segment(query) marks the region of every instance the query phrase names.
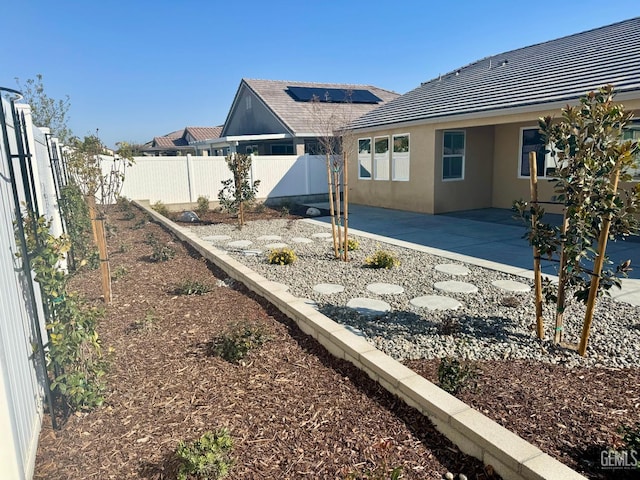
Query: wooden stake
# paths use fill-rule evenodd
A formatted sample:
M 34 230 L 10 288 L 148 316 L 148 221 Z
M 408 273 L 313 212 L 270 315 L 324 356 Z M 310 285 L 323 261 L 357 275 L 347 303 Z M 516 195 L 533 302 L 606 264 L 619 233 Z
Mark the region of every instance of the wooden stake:
M 563 315 L 565 307 L 566 297 L 566 262 L 567 264 L 566 253 L 564 247 L 565 242 L 563 241 L 561 247 L 559 277 L 555 324 L 554 339 L 554 344 L 560 344 L 563 339 Z M 568 223 L 567 210 L 565 206 L 563 214 L 563 222 L 561 231 L 561 235 L 564 237 L 568 228 Z
M 592 322 L 595 308 L 597 293 L 600 281 L 600 277 L 604 261 L 606 247 L 612 218 L 612 214 L 608 214 L 604 220 L 598 243 L 598 253 L 594 262 L 594 270 L 592 275 L 582 333 L 578 351 L 581 356 L 585 356 Z M 613 173 L 613 185 L 612 190 L 614 198 L 615 197 L 619 181 L 620 173 L 620 166 L 617 164 Z
M 540 253 L 538 248 L 533 246 L 534 266 L 535 301 L 536 313 L 536 320 L 537 334 L 539 339 L 544 339 L 544 334 L 543 301 L 542 296 L 542 283 L 540 261 Z M 530 178 L 530 191 L 532 204 L 537 205 L 538 198 L 537 183 L 537 165 L 535 152 L 529 152 Z M 532 229 L 535 229 L 537 224 L 537 215 L 533 214 L 531 219 L 532 225 Z
M 334 174 L 335 196 L 335 204 L 337 224 L 337 249 L 340 255 L 341 260 L 343 250 L 340 220 L 341 220 L 341 207 L 340 184 L 340 175 L 339 170 L 337 164 L 334 168 Z
M 87 202 L 91 224 L 94 242 L 97 246 L 99 241 L 96 223 L 97 214 L 96 213 L 96 202 L 94 194 L 90 194 L 84 197 L 86 202 Z
M 98 242 L 97 242 L 99 254 L 101 276 L 102 282 L 103 294 L 105 303 L 110 303 L 112 300 L 111 279 L 106 240 L 104 224 L 104 219 L 97 219 L 96 224 L 98 236 Z
M 332 184 L 333 186 L 331 167 L 331 160 L 330 155 L 327 154 L 326 157 L 327 170 L 328 188 L 328 192 L 330 211 L 331 222 L 333 241 L 334 251 L 334 255 L 337 259 L 339 257 L 338 252 L 336 233 L 336 226 L 334 210 L 333 195 L 333 191 Z

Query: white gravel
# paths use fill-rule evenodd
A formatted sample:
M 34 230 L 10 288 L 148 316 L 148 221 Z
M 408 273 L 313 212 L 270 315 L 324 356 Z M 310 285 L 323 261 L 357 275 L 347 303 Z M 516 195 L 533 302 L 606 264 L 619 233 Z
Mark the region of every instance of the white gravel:
M 190 226 L 200 237 L 216 238 L 211 243 L 270 280 L 286 284 L 293 295 L 314 300 L 322 313 L 339 322 L 359 329 L 369 341 L 396 359 L 439 358 L 450 355 L 464 355 L 471 359 L 536 359 L 556 364 L 617 367 L 640 367 L 640 308 L 606 298 L 599 299 L 591 331 L 587 358 L 582 358 L 574 351 L 554 346 L 548 338 L 552 335 L 552 316 L 555 309 L 545 308 L 547 340 L 539 341 L 535 334 L 534 293 L 508 293 L 491 283 L 500 280 L 509 280 L 534 285 L 526 279 L 468 264 L 469 273 L 463 279 L 479 289 L 474 293 L 444 293 L 434 288 L 435 283 L 456 280 L 454 275 L 436 270 L 436 265 L 452 261 L 421 252 L 354 236 L 359 241 L 360 249 L 349 253 L 350 262 L 334 260 L 332 243 L 323 237 L 330 229 L 303 221 L 271 220 L 249 222 L 241 229 L 233 225 Z M 264 235 L 278 235 L 293 248 L 298 258 L 294 264 L 285 266 L 267 264 L 268 240 L 258 240 Z M 584 309 L 581 304 L 570 302 L 565 315 L 565 342 L 577 344 L 581 333 Z M 442 294 L 459 300 L 463 305 L 455 310 L 429 310 L 413 306 L 409 301 L 416 297 Z M 391 311 L 378 316 L 362 315 L 345 306 L 349 300 L 362 297 L 386 301 L 391 307 Z M 394 252 L 401 264 L 389 270 L 364 268 L 364 259 L 379 249 Z M 402 286 L 403 293 L 377 294 L 367 289 L 367 284 L 386 283 Z M 251 241 L 251 251 L 263 251 L 257 255 L 244 255 L 240 249 L 227 247 L 228 243 L 239 240 Z M 327 294 L 318 293 L 313 287 L 323 283 L 345 286 L 342 292 Z M 228 235 L 232 239 L 224 240 L 212 236 Z M 312 239 L 310 243 L 299 242 L 301 238 Z M 504 305 L 513 303 L 515 298 L 516 307 Z

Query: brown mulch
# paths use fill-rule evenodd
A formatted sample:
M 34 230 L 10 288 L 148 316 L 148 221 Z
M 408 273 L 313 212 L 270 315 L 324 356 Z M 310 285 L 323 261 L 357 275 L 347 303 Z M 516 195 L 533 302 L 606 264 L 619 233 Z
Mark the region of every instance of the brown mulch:
M 135 219 L 123 220 L 121 212 L 113 211 L 109 217 L 111 235 L 108 240 L 112 274 L 119 278 L 113 282 L 114 298 L 98 328 L 105 352 L 111 350 L 106 404 L 90 413 L 73 415 L 55 432 L 46 422 L 41 433 L 34 479 L 175 479 L 176 465 L 174 454 L 178 441 L 199 438 L 205 431 L 227 426 L 234 441 L 231 478 L 264 479 L 309 478 L 343 478 L 353 472 L 402 466 L 405 479 L 440 479 L 445 472 L 463 472 L 471 479 L 493 478 L 478 461 L 462 454 L 420 414 L 399 401 L 349 363 L 335 359 L 315 341 L 301 332 L 290 319 L 240 285 L 223 286 L 224 274 L 206 262 L 156 224 L 150 223 L 140 230 L 132 228 L 144 215 L 137 210 Z M 245 322 L 262 328 L 271 339 L 250 353 L 243 364 L 233 364 L 210 354 L 210 342 L 233 326 Z M 69 287 L 97 305 L 101 303 L 98 271 L 86 271 L 74 277 Z M 148 261 L 153 248 L 145 241 L 149 234 L 177 250 L 174 259 L 158 263 Z M 213 288 L 208 294 L 187 296 L 175 295 L 174 288 L 186 279 L 204 282 Z

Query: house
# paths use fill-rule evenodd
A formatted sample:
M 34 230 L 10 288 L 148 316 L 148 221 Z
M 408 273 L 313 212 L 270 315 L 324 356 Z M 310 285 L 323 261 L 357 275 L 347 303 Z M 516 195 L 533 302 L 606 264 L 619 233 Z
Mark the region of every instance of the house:
M 640 112 L 640 17 L 485 58 L 424 83 L 413 90 L 363 115 L 352 123 L 358 145 L 348 149 L 354 161 L 349 164 L 350 200 L 355 203 L 427 213 L 439 213 L 491 207 L 510 208 L 514 199 L 529 198 L 529 178 L 528 151 L 539 151 L 538 163 L 540 199 L 550 199 L 553 190 L 548 175 L 551 166 L 545 158 L 543 142 L 537 130 L 537 118 L 548 115 L 559 117 L 561 108 L 568 103 L 575 104 L 581 96 L 606 84 L 613 84 L 617 93 L 615 100 L 639 116 Z M 639 139 L 640 123 L 634 123 L 626 134 Z
M 183 155 L 187 153 L 201 155 L 214 155 L 219 153 L 197 147 L 192 144 L 206 140 L 218 138 L 222 130 L 222 125 L 215 127 L 186 127 L 183 129 L 172 132 L 163 136 L 154 137 L 152 141 L 145 143 L 142 149 L 144 155 L 155 156 L 168 156 Z
M 332 136 L 334 129 L 398 97 L 397 93 L 372 86 L 357 85 L 242 79 L 219 138 L 211 140 L 192 142 L 193 147 L 212 149 L 227 148 L 232 152 L 266 155 L 298 155 L 319 153 L 318 137 Z

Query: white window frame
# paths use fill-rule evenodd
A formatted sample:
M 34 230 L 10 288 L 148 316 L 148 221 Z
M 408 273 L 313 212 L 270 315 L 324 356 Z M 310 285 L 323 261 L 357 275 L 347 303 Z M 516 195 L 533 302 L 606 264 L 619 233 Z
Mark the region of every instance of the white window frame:
M 358 180 L 373 180 L 373 151 L 372 147 L 373 145 L 371 137 L 364 137 L 362 138 L 358 138 L 357 148 L 358 150 Z M 367 139 L 369 142 L 369 154 L 360 154 L 360 141 L 366 141 Z M 366 177 L 361 176 L 362 166 L 363 159 L 368 161 L 368 169 L 370 176 Z
M 373 156 L 373 179 L 379 181 L 388 181 L 390 178 L 390 152 L 391 148 L 389 135 L 385 135 L 379 136 L 373 138 L 372 150 Z M 387 143 L 387 150 L 385 154 L 376 154 L 376 142 L 382 139 L 386 139 Z M 377 167 L 380 164 L 386 164 L 385 175 L 383 176 L 379 176 L 379 172 L 383 169 Z M 381 158 L 382 155 L 386 158 Z
M 396 134 L 392 135 L 391 144 L 391 157 L 392 155 L 391 177 L 393 181 L 410 181 L 410 158 L 411 142 L 409 133 L 404 133 L 402 134 Z M 395 139 L 398 137 L 407 137 L 408 141 L 408 150 L 405 152 L 395 152 Z M 396 166 L 398 162 L 406 159 L 407 167 L 407 172 L 406 177 L 399 177 L 396 172 L 397 170 Z
M 636 153 L 636 168 L 629 171 L 632 176 L 631 182 L 640 182 L 640 153 Z M 622 130 L 625 133 L 630 131 L 634 133 L 640 132 L 640 122 L 636 120 Z M 640 138 L 624 139 L 624 133 L 623 136 L 623 141 L 632 140 L 640 142 Z
M 523 163 L 522 156 L 523 146 L 524 130 L 539 130 L 539 127 L 535 126 L 520 127 L 519 137 L 518 160 L 518 179 L 529 179 L 531 175 L 523 175 L 522 170 Z M 545 154 L 544 171 L 545 169 L 543 176 L 537 171 L 537 178 L 540 179 L 547 180 L 555 178 L 547 174 L 548 170 L 557 166 L 557 159 L 551 155 L 551 152 Z M 551 146 L 545 145 L 546 150 L 552 150 Z
M 466 152 L 466 130 L 444 130 L 442 136 L 442 161 L 441 165 L 442 169 L 441 176 L 441 180 L 444 182 L 461 181 L 465 179 Z M 445 137 L 447 133 L 455 133 L 463 135 L 463 151 L 462 155 L 458 154 L 444 154 L 445 148 L 444 144 L 445 140 Z M 456 157 L 462 156 L 461 175 L 459 178 L 444 178 L 444 162 L 445 158 Z

